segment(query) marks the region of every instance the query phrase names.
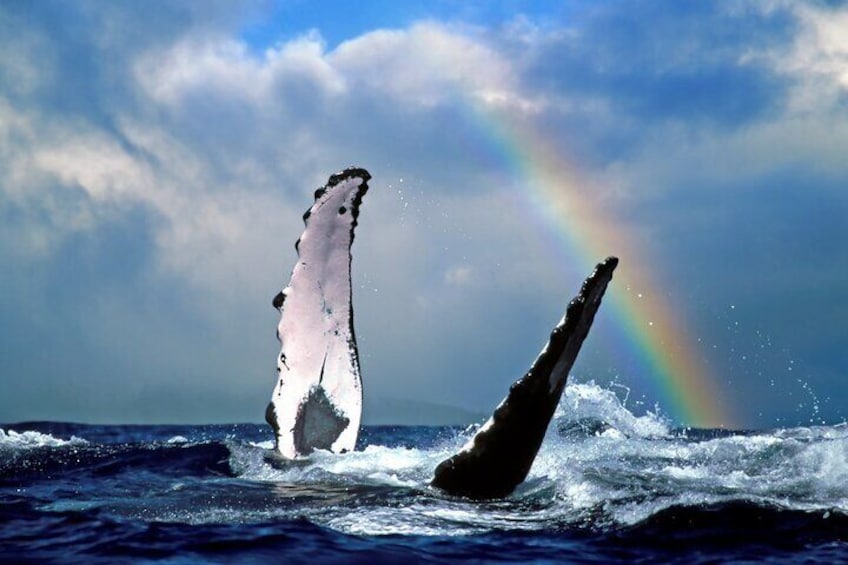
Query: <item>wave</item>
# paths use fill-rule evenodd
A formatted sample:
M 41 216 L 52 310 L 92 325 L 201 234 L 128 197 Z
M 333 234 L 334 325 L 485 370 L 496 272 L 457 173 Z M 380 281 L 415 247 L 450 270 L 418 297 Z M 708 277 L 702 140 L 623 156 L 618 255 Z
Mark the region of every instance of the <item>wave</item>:
M 16 443 L 11 449 L 7 444 L 0 462 L 0 486 L 9 485 L 24 486 L 40 480 L 60 477 L 64 480 L 108 479 L 117 482 L 121 481 L 126 475 L 139 472 L 162 477 L 232 476 L 227 460 L 230 453 L 225 443 L 215 442 L 196 444 L 127 444 L 105 445 L 92 444 L 83 440 L 59 440 L 53 439 L 39 444 L 22 447 Z
M 637 547 L 656 544 L 672 553 L 688 546 L 698 545 L 715 548 L 741 547 L 746 549 L 777 545 L 785 551 L 795 551 L 818 544 L 848 541 L 848 516 L 845 512 L 830 510 L 795 510 L 772 504 L 756 503 L 748 501 L 733 501 L 723 503 L 695 506 L 676 506 L 665 509 L 635 525 L 616 531 L 617 542 Z
M 623 402 L 614 390 L 603 388 L 591 382 L 569 384 L 565 390 L 550 427 L 565 436 L 607 435 L 618 438 L 667 438 L 673 433 L 669 422 L 657 413 L 649 412 L 642 416 L 636 416 L 626 406 L 626 398 Z
M 797 520 L 814 515 L 842 520 L 848 511 L 848 425 L 824 426 L 745 432 L 674 429 L 658 414 L 634 415 L 612 390 L 590 383 L 569 385 L 527 481 L 505 500 L 479 503 L 449 496 L 428 485 L 436 465 L 470 438 L 475 429 L 366 427 L 361 449 L 341 455 L 320 451 L 303 460 L 283 461 L 273 455 L 269 429 L 255 426 L 120 428 L 75 428 L 67 440 L 45 432 L 49 427 L 0 433 L 0 486 L 28 487 L 50 512 L 98 508 L 110 515 L 185 524 L 246 523 L 301 519 L 351 535 L 438 535 L 481 534 L 494 531 L 559 531 L 581 529 L 618 533 L 669 526 L 669 516 L 687 516 L 708 528 L 709 517 L 741 507 Z M 111 442 L 110 438 L 146 438 L 155 440 Z
M 765 560 L 780 562 L 843 562 L 848 521 L 845 515 L 792 511 L 741 502 L 692 508 L 680 507 L 670 508 L 635 526 L 601 531 L 591 528 L 550 528 L 531 531 L 507 527 L 469 535 L 436 535 L 415 531 L 399 535 L 377 536 L 351 535 L 331 526 L 318 525 L 308 518 L 271 519 L 255 523 L 214 522 L 188 525 L 177 521 L 130 521 L 115 517 L 100 509 L 52 512 L 39 540 L 31 529 L 21 530 L 18 525 L 31 519 L 32 508 L 22 503 L 6 504 L 0 511 L 9 526 L 0 530 L 0 550 L 8 561 L 110 562 L 140 559 L 215 562 L 249 561 L 322 562 L 448 562 L 466 560 L 477 562 L 631 562 L 757 562 Z
M 50 434 L 47 434 L 32 430 L 20 432 L 13 430 L 6 431 L 0 428 L 0 450 L 10 450 L 33 449 L 44 447 L 57 447 L 71 445 L 85 445 L 89 442 L 76 436 L 72 436 L 67 440 L 57 438 Z

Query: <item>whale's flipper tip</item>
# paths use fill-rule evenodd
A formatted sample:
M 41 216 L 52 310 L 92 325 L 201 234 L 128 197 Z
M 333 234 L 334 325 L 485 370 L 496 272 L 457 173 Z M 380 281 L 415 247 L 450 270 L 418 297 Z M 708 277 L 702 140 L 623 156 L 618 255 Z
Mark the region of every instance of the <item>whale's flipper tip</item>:
M 587 335 L 618 262 L 617 257 L 609 257 L 596 266 L 593 272 L 584 282 L 578 295 L 569 303 L 565 315 L 553 330 L 548 342 L 526 375 L 512 385 L 507 396 L 495 410 L 492 416 L 459 452 L 440 463 L 435 470 L 432 485 L 450 494 L 476 499 L 498 498 L 509 495 L 526 477 L 535 458 L 565 386 L 567 376 Z

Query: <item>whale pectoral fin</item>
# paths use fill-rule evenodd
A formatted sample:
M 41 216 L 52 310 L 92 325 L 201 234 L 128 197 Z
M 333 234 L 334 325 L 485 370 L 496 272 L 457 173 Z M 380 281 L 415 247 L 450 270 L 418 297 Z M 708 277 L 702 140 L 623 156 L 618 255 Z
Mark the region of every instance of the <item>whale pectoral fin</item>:
M 431 484 L 451 494 L 476 499 L 486 499 L 507 496 L 526 478 L 538 451 L 565 386 L 568 374 L 587 335 L 618 261 L 616 257 L 610 257 L 597 265 L 592 274 L 585 280 L 579 293 L 569 304 L 563 318 L 553 330 L 548 342 L 528 372 L 511 386 L 507 396 L 495 410 L 492 416 L 460 451 L 437 465 Z
M 274 430 L 276 450 L 282 456 L 294 459 L 320 448 L 340 452 L 354 450 L 361 418 L 362 390 L 359 361 L 353 322 L 351 275 L 351 249 L 363 197 L 368 190 L 369 172 L 360 168 L 350 168 L 331 176 L 325 186 L 315 191 L 315 201 L 303 216 L 305 228 L 296 245 L 298 257 L 288 285 L 274 296 L 271 304 L 281 312 L 276 334 L 282 345 L 277 360 L 278 379 L 265 418 Z

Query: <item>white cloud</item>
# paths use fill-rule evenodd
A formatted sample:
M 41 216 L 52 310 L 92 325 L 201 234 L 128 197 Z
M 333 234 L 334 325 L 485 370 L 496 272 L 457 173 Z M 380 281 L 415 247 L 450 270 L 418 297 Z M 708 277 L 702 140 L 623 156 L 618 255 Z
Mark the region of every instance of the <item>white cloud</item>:
M 174 105 L 182 103 L 194 96 L 212 96 L 221 100 L 232 99 L 273 109 L 275 96 L 286 97 L 286 89 L 306 84 L 327 95 L 343 93 L 346 87 L 344 79 L 327 61 L 324 42 L 315 32 L 268 49 L 261 55 L 252 52 L 243 42 L 224 37 L 188 37 L 171 46 L 164 46 L 145 53 L 134 66 L 136 79 L 148 97 L 161 104 Z
M 522 98 L 517 89 L 517 79 L 512 63 L 468 29 L 455 29 L 433 22 L 424 22 L 402 30 L 377 30 L 344 42 L 329 53 L 319 34 L 313 32 L 267 49 L 261 54 L 253 53 L 244 43 L 226 38 L 205 36 L 184 39 L 174 45 L 152 50 L 141 57 L 135 66 L 135 77 L 147 96 L 161 104 L 176 105 L 198 95 L 240 101 L 279 111 L 279 105 L 303 90 L 320 97 L 375 95 L 390 98 L 401 104 L 426 107 L 466 100 L 535 110 L 540 102 Z M 366 90 L 362 93 L 350 92 L 353 88 Z
M 350 80 L 366 85 L 370 90 L 387 94 L 406 104 L 429 106 L 441 103 L 452 103 L 463 96 L 503 97 L 514 81 L 511 64 L 484 43 L 471 36 L 435 23 L 419 23 L 406 30 L 378 30 L 343 43 L 329 56 L 332 63 L 345 71 Z
M 839 102 L 833 98 L 844 97 L 848 88 L 848 36 L 845 32 L 848 27 L 848 7 L 834 7 L 812 4 L 800 3 L 793 6 L 800 25 L 800 32 L 796 35 L 792 51 L 777 61 L 780 67 L 800 79 L 800 83 L 795 95 L 794 103 L 796 111 L 818 112 L 825 106 Z
M 848 7 L 836 7 L 812 3 L 774 2 L 755 7 L 744 5 L 731 7 L 729 14 L 739 19 L 763 13 L 771 17 L 778 13 L 791 16 L 798 26 L 788 42 L 762 42 L 735 46 L 739 65 L 754 70 L 762 70 L 783 82 L 775 84 L 775 107 L 752 120 L 730 127 L 696 121 L 647 119 L 643 123 L 615 114 L 612 107 L 583 108 L 599 118 L 595 123 L 603 130 L 641 128 L 637 146 L 620 159 L 612 160 L 592 173 L 601 185 L 614 188 L 623 207 L 633 200 L 665 198 L 671 192 L 692 191 L 693 177 L 698 186 L 709 186 L 713 191 L 738 190 L 741 185 L 767 191 L 757 180 L 782 170 L 804 170 L 832 178 L 848 174 L 848 163 L 844 156 L 848 141 L 848 122 L 845 118 L 844 106 L 848 96 L 848 36 L 842 31 L 848 28 Z
M 599 147 L 600 156 L 586 175 L 606 188 L 595 196 L 614 208 L 669 198 L 686 190 L 693 178 L 717 191 L 765 176 L 789 162 L 845 175 L 844 147 L 848 146 L 848 123 L 835 113 L 846 86 L 848 45 L 838 30 L 848 25 L 842 12 L 807 6 L 795 9 L 802 27 L 794 42 L 766 54 L 735 45 L 742 63 L 797 80 L 794 100 L 739 126 L 672 119 L 621 111 L 613 91 L 602 96 L 578 83 L 604 74 L 595 63 L 613 64 L 620 51 L 604 49 L 604 35 L 585 35 L 574 27 L 539 28 L 525 19 L 497 31 L 426 21 L 401 29 L 371 31 L 329 49 L 316 31 L 257 52 L 218 22 L 213 30 L 194 26 L 122 49 L 105 52 L 122 37 L 117 27 L 103 31 L 76 73 L 100 72 L 78 78 L 93 90 L 96 113 L 84 106 L 67 111 L 39 101 L 42 94 L 66 87 L 50 66 L 40 67 L 36 55 L 56 48 L 48 36 L 33 36 L 16 50 L 0 50 L 0 66 L 6 74 L 0 90 L 0 209 L 16 207 L 20 262 L 46 261 L 68 234 L 90 230 L 133 209 L 150 215 L 155 272 L 193 289 L 216 323 L 233 325 L 255 314 L 243 308 L 247 299 L 267 305 L 277 286 L 284 284 L 294 259 L 293 243 L 302 230 L 301 215 L 311 201 L 311 193 L 331 172 L 349 164 L 365 166 L 374 174 L 354 249 L 354 276 L 360 276 L 358 322 L 363 344 L 370 343 L 373 385 L 438 401 L 457 370 L 472 373 L 473 361 L 465 361 L 463 338 L 484 333 L 508 311 L 554 308 L 556 318 L 568 285 L 559 256 L 511 192 L 527 188 L 513 185 L 505 145 L 469 112 L 476 107 L 522 117 L 563 147 L 586 150 L 585 138 L 630 134 L 624 149 Z M 683 41 L 682 49 L 649 53 L 661 70 L 682 68 L 702 43 Z M 558 66 L 567 49 L 578 46 L 590 53 L 597 44 L 599 56 L 582 67 Z M 463 385 L 469 391 L 496 369 L 494 357 Z M 653 46 L 673 47 L 677 37 L 665 36 Z M 426 363 L 407 363 L 416 356 L 427 357 Z M 245 371 L 260 372 L 264 359 Z M 111 98 L 116 83 L 122 97 Z
M 333 154 L 346 155 L 351 133 L 360 130 L 365 143 L 386 149 L 392 148 L 391 139 L 405 132 L 386 130 L 379 115 L 360 116 L 355 109 L 366 102 L 391 113 L 398 106 L 467 105 L 470 97 L 479 97 L 502 107 L 515 103 L 524 111 L 511 64 L 480 40 L 435 23 L 421 23 L 407 30 L 375 31 L 343 43 L 330 53 L 319 36 L 313 32 L 257 54 L 238 42 L 224 38 L 183 39 L 174 44 L 141 54 L 133 74 L 148 100 L 167 109 L 171 118 L 155 126 L 138 126 L 140 119 L 123 119 L 121 129 L 128 142 L 151 163 L 156 163 L 157 189 L 163 193 L 163 201 L 152 203 L 172 226 L 159 239 L 165 249 L 186 251 L 165 255 L 169 265 L 193 278 L 202 264 L 221 263 L 222 241 L 241 241 L 234 233 L 257 227 L 249 218 L 257 210 L 268 210 L 268 201 L 281 201 L 270 194 L 281 189 L 272 172 L 282 170 L 287 181 L 312 177 L 316 186 L 333 170 L 315 170 L 315 163 Z M 232 139 L 215 139 L 215 146 L 227 148 L 225 163 L 208 154 L 186 134 L 183 124 L 204 128 L 209 119 L 227 122 L 235 115 L 246 116 L 245 132 Z M 215 159 L 213 167 L 228 169 L 230 178 L 242 186 L 237 207 L 225 201 L 236 187 L 210 175 L 210 159 Z M 411 155 L 393 155 L 393 159 L 405 160 L 426 171 L 430 156 L 416 152 Z M 411 131 L 433 119 L 426 112 L 405 118 L 418 122 L 398 125 Z M 208 116 L 200 107 L 205 99 L 214 99 L 217 116 Z M 244 237 L 237 254 L 251 255 L 245 242 L 256 245 L 259 239 Z M 286 187 L 287 194 L 307 194 L 312 185 Z M 432 146 L 434 139 L 419 139 L 414 148 Z M 157 200 L 153 189 L 144 191 L 146 202 Z M 459 192 L 457 209 L 471 206 Z M 167 126 L 173 126 L 180 141 L 163 132 Z M 469 170 L 458 166 L 455 175 L 467 175 Z M 267 219 L 264 234 L 270 233 L 273 220 Z M 306 206 L 303 200 L 293 201 L 296 210 Z M 256 182 L 260 190 L 248 188 Z

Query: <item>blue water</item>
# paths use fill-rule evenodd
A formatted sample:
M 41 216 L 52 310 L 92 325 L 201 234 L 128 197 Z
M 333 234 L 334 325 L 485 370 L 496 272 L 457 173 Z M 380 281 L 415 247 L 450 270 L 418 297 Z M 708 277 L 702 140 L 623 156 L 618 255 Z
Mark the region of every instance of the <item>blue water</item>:
M 30 560 L 61 562 L 309 562 L 313 563 L 386 562 L 702 562 L 766 560 L 773 562 L 818 561 L 832 563 L 848 561 L 848 425 L 823 426 L 748 432 L 673 429 L 655 415 L 633 416 L 611 392 L 590 384 L 569 386 L 528 480 L 507 500 L 479 503 L 447 496 L 427 486 L 435 465 L 467 440 L 473 430 L 441 427 L 365 427 L 355 454 L 317 453 L 305 461 L 283 462 L 271 455 L 271 431 L 266 425 L 180 426 L 101 426 L 48 422 L 13 423 L 0 426 L 0 561 L 14 563 Z

